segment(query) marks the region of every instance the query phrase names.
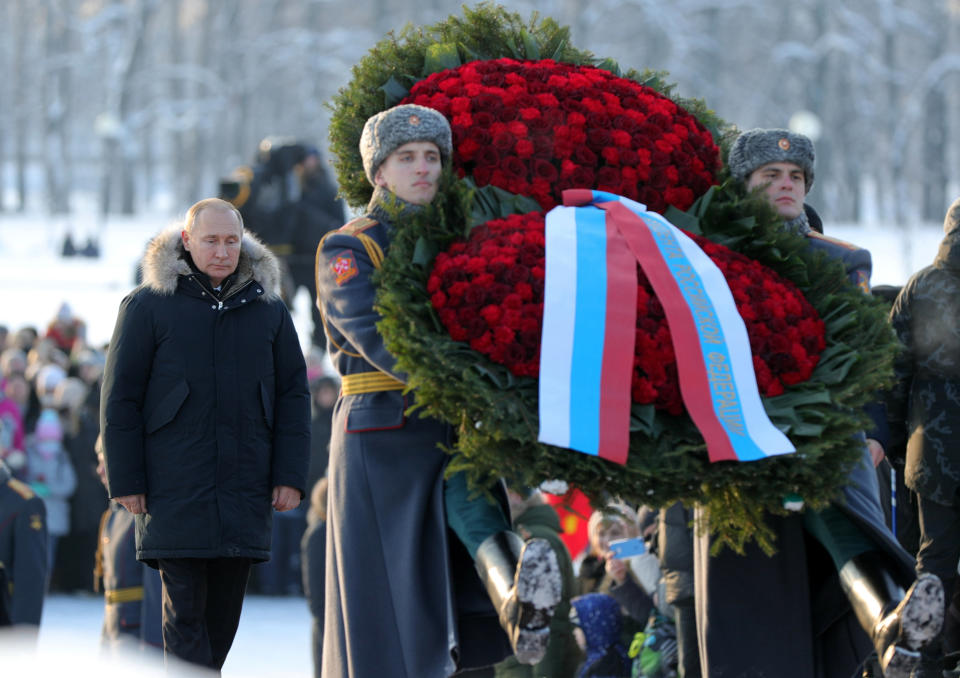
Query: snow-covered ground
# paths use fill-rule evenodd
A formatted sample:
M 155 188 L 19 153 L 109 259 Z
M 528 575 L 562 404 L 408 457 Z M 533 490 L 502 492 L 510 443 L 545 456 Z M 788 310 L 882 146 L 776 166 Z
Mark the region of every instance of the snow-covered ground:
M 135 674 L 140 678 L 174 675 L 182 678 L 210 676 L 212 672 L 192 670 L 184 667 L 165 675 L 161 658 L 154 653 L 109 657 L 101 656 L 99 638 L 103 615 L 103 598 L 90 595 L 52 595 L 46 600 L 39 635 L 35 645 L 7 632 L 0 634 L 0 673 L 5 676 L 27 675 L 36 676 L 102 676 Z M 311 622 L 305 599 L 297 597 L 248 596 L 245 601 L 237 635 L 222 672 L 223 678 L 265 678 L 275 676 L 287 678 L 312 678 L 313 672 L 310 646 Z

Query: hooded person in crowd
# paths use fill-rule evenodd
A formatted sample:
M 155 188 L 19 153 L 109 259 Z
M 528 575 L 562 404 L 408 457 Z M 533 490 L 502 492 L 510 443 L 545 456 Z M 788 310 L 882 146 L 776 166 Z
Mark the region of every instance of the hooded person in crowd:
M 372 277 L 390 247 L 392 224 L 398 215 L 409 215 L 429 204 L 437 194 L 443 166 L 449 165 L 453 151 L 450 126 L 442 114 L 420 105 L 401 105 L 368 118 L 361 134 L 360 151 L 366 176 L 374 190 L 366 215 L 325 236 L 318 249 L 316 264 L 318 299 L 333 363 L 342 376 L 341 394 L 334 411 L 328 475 L 327 564 L 323 675 L 340 678 L 380 677 L 441 678 L 460 670 L 491 665 L 513 652 L 521 663 L 536 664 L 546 652 L 551 616 L 561 597 L 562 582 L 556 557 L 548 542 L 536 538 L 525 542 L 512 531 L 501 484 L 489 489 L 503 501 L 494 505 L 481 495 L 471 497 L 463 472 L 443 479 L 449 457 L 440 447 L 453 445 L 453 429 L 448 424 L 410 411 L 417 394 L 405 392 L 405 378 L 378 334 Z M 497 630 L 497 618 L 507 636 Z
M 768 556 L 755 544 L 747 545 L 744 556 L 727 549 L 711 557 L 711 537 L 702 529 L 695 539 L 696 612 L 702 671 L 705 676 L 768 675 L 780 678 L 849 677 L 875 651 L 885 678 L 908 678 L 921 662 L 921 650 L 937 639 L 943 620 L 943 589 L 938 576 L 924 573 L 915 578 L 912 560 L 885 525 L 874 467 L 883 456 L 886 423 L 882 406 L 869 408 L 876 429 L 864 435 L 862 461 L 851 469 L 840 500 L 819 511 L 801 509 L 788 516 L 766 515 L 766 523 L 776 536 L 776 553 Z M 734 143 L 728 160 L 731 173 L 749 191 L 762 191 L 784 222 L 784 227 L 806 237 L 810 246 L 843 263 L 850 281 L 868 293 L 871 265 L 870 252 L 812 231 L 803 205 L 814 180 L 814 147 L 808 137 L 779 129 L 756 129 L 743 132 Z M 752 629 L 763 633 L 764 642 L 758 644 Z
M 160 570 L 163 592 L 163 641 L 165 654 L 218 670 L 222 667 L 236 632 L 251 564 L 270 558 L 272 510 L 287 511 L 298 506 L 304 494 L 310 439 L 310 404 L 304 359 L 294 324 L 279 294 L 279 266 L 269 250 L 245 231 L 238 210 L 223 200 L 206 198 L 190 207 L 183 223 L 162 232 L 150 244 L 143 263 L 143 283 L 122 301 L 106 361 L 101 402 L 101 427 L 109 495 L 136 516 L 137 558 Z

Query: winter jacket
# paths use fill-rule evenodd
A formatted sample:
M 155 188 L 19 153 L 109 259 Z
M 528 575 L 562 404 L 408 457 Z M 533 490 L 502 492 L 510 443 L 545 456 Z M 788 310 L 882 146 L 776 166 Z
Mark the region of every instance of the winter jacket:
M 947 221 L 945 234 L 933 263 L 913 275 L 898 295 L 890 314 L 891 322 L 904 348 L 895 363 L 896 382 L 888 402 L 888 411 L 894 443 L 906 443 L 905 483 L 908 487 L 926 499 L 948 506 L 955 506 L 960 485 L 960 449 L 956 446 L 960 431 L 960 224 Z
M 110 497 L 145 493 L 147 513 L 137 515 L 137 557 L 153 565 L 158 558 L 242 557 L 261 562 L 269 558 L 272 517 L 272 489 L 277 486 L 290 486 L 304 492 L 309 451 L 310 403 L 303 355 L 291 317 L 278 294 L 279 278 L 277 260 L 261 243 L 245 232 L 237 270 L 223 281 L 220 294 L 213 290 L 207 277 L 195 269 L 183 249 L 178 230 L 170 229 L 157 236 L 149 245 L 143 264 L 144 282 L 122 301 L 106 362 L 101 401 L 101 424 Z
M 328 471 L 327 560 L 323 659 L 323 676 L 341 678 L 444 678 L 459 669 L 489 666 L 512 653 L 468 552 L 446 524 L 443 476 L 449 457 L 438 445 L 452 445 L 454 433 L 447 423 L 408 411 L 416 396 L 403 392 L 405 375 L 396 370 L 396 363 L 375 327 L 381 316 L 373 309 L 376 287 L 370 278 L 390 249 L 390 216 L 381 204 L 392 197 L 381 188 L 374 193 L 368 214 L 325 236 L 318 247 L 316 265 L 318 297 L 332 362 L 342 377 L 341 394 L 334 409 Z
M 588 593 L 574 598 L 571 602 L 573 610 L 572 615 L 584 635 L 586 658 L 576 674 L 576 678 L 626 678 L 630 676 L 631 668 L 626 649 L 621 639 L 622 634 L 620 608 L 617 602 L 604 593 Z

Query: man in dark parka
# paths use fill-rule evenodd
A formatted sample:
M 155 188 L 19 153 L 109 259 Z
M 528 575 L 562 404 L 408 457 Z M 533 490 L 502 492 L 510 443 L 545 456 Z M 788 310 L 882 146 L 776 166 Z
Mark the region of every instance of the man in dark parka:
M 163 638 L 165 654 L 220 670 L 234 638 L 251 563 L 269 559 L 272 512 L 295 508 L 303 497 L 309 452 L 309 397 L 304 359 L 293 322 L 280 297 L 277 259 L 257 240 L 244 232 L 240 215 L 230 203 L 210 198 L 191 207 L 182 226 L 166 230 L 151 242 L 143 262 L 143 283 L 122 301 L 108 355 L 102 394 L 101 425 L 109 495 L 136 516 L 137 558 L 160 570 L 163 588 Z
M 896 383 L 888 402 L 892 438 L 906 447 L 905 484 L 918 496 L 921 537 L 916 571 L 933 573 L 941 578 L 948 593 L 954 590 L 960 553 L 960 448 L 956 445 L 960 428 L 960 202 L 958 198 L 948 209 L 944 222 L 944 235 L 933 263 L 913 275 L 895 299 L 890 318 L 904 349 L 895 362 Z M 944 636 L 948 651 L 957 651 L 957 620 L 948 614 Z
M 694 564 L 698 639 L 703 676 L 715 677 L 738 676 L 789 678 L 849 678 L 875 649 L 886 678 L 907 678 L 920 662 L 920 650 L 936 638 L 942 623 L 943 590 L 938 577 L 923 574 L 914 584 L 913 561 L 886 527 L 879 501 L 875 460 L 882 458 L 886 424 L 882 407 L 871 409 L 876 429 L 863 437 L 863 458 L 850 472 L 841 499 L 822 511 L 801 510 L 789 516 L 769 515 L 764 519 L 775 534 L 777 552 L 770 557 L 752 543 L 741 556 L 727 549 L 716 556 L 710 556 L 711 537 L 702 530 L 695 539 Z M 749 190 L 761 190 L 784 221 L 784 227 L 807 237 L 809 245 L 844 263 L 850 282 L 869 292 L 870 252 L 811 231 L 803 205 L 813 181 L 814 150 L 809 138 L 780 129 L 754 129 L 739 135 L 728 157 L 731 174 Z M 706 518 L 698 508 L 698 520 Z

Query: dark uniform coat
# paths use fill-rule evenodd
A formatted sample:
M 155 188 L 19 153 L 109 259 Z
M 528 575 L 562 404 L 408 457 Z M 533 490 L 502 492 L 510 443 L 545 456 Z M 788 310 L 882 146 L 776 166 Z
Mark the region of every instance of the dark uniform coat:
M 110 506 L 103 514 L 98 535 L 98 546 L 94 580 L 102 580 L 105 605 L 101 641 L 104 645 L 112 647 L 131 640 L 136 644 L 142 643 L 162 649 L 161 620 L 162 616 L 161 581 L 159 572 L 138 561 L 136 556 L 135 535 L 135 516 L 113 501 Z
M 872 643 L 858 623 L 840 586 L 836 569 L 823 547 L 804 531 L 802 514 L 766 517 L 775 535 L 777 552 L 768 558 L 755 544 L 748 545 L 744 557 L 725 549 L 718 557 L 709 557 L 711 541 L 708 535 L 695 536 L 695 578 L 697 623 L 703 675 L 713 678 L 733 676 L 751 678 L 849 678 L 873 650 Z M 914 560 L 903 550 L 885 524 L 879 498 L 876 473 L 865 445 L 862 460 L 852 469 L 843 490 L 843 501 L 835 504 L 902 569 L 903 577 L 913 579 Z M 844 262 L 850 281 L 868 291 L 872 260 L 868 251 L 816 233 L 809 233 L 810 246 Z M 877 430 L 886 429 L 883 421 L 876 421 Z
M 272 488 L 283 484 L 304 491 L 309 451 L 310 403 L 303 356 L 293 322 L 278 294 L 278 269 L 275 257 L 249 233 L 244 235 L 237 271 L 225 280 L 219 298 L 205 275 L 196 271 L 181 245 L 179 231 L 171 229 L 154 238 L 143 261 L 144 283 L 123 300 L 108 353 L 102 393 L 101 422 L 110 497 L 146 493 L 147 513 L 137 515 L 137 557 L 153 565 L 158 558 L 201 558 L 238 557 L 261 561 L 269 559 L 272 517 Z
M 403 379 L 375 327 L 380 317 L 373 307 L 375 288 L 369 277 L 382 261 L 389 244 L 387 214 L 378 206 L 371 213 L 326 236 L 318 247 L 316 268 L 319 306 L 323 314 L 332 360 L 343 378 L 341 395 L 334 410 L 328 474 L 327 555 L 323 665 L 323 675 L 332 678 L 443 678 L 459 668 L 489 665 L 512 653 L 467 552 L 445 523 L 443 474 L 448 457 L 437 445 L 452 443 L 450 427 L 440 421 L 406 413 L 414 395 L 402 393 Z
M 906 442 L 905 485 L 923 497 L 944 506 L 955 506 L 960 485 L 960 448 L 956 445 L 960 435 L 960 224 L 953 223 L 941 243 L 933 264 L 913 274 L 897 298 L 891 312 L 891 322 L 905 348 L 895 363 L 897 382 L 889 403 L 889 414 L 895 442 Z
M 0 597 L 5 598 L 7 611 L 13 624 L 40 625 L 47 574 L 47 542 L 46 513 L 43 501 L 24 483 L 12 477 L 9 467 L 0 459 L 0 562 L 3 566 L 6 582 L 6 590 L 0 591 Z

